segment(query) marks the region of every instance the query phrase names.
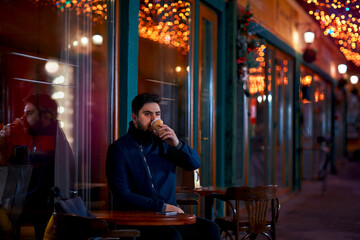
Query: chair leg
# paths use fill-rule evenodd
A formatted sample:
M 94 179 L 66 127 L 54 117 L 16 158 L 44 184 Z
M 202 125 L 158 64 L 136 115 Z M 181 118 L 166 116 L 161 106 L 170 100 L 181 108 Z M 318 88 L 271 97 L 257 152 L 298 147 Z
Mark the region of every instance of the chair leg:
M 241 239 L 243 240 L 247 238 L 248 238 L 253 235 L 252 233 L 248 233 Z M 251 239 L 251 238 L 250 237 L 250 239 Z
M 265 232 L 261 233 L 268 239 L 271 240 L 273 238 L 270 238 L 269 234 Z
M 225 237 L 220 239 L 224 239 L 228 240 L 226 239 L 234 240 L 233 236 L 232 235 L 229 231 L 225 230 L 226 231 L 222 231 L 220 234 L 220 236 L 223 232 L 225 235 L 223 236 Z
M 252 239 L 250 240 L 255 240 L 257 238 L 257 234 L 249 233 L 248 233 L 241 239 L 243 240 L 247 238 Z M 268 233 L 264 232 L 260 234 L 264 235 L 267 239 L 272 240 L 272 239 L 269 235 Z
M 251 234 L 250 237 L 251 240 L 255 240 L 256 239 L 258 234 Z
M 270 232 L 271 234 L 271 238 L 272 240 L 276 240 L 276 235 L 275 226 L 273 226 Z

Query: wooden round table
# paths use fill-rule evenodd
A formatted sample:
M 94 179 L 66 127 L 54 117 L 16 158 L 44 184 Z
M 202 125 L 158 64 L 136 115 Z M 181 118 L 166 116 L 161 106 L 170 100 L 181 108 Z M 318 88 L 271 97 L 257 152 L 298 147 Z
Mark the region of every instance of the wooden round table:
M 194 224 L 196 221 L 196 216 L 191 214 L 178 214 L 173 212 L 167 213 L 161 213 L 145 211 L 92 211 L 91 213 L 95 215 L 96 217 L 104 220 L 109 222 L 113 222 L 119 225 L 145 226 L 158 226 L 179 225 Z

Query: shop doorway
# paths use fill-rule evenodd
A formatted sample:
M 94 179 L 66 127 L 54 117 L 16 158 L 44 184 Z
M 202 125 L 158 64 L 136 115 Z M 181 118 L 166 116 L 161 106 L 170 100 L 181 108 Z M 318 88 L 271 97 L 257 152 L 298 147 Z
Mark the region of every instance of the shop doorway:
M 198 119 L 198 146 L 198 151 L 201 158 L 200 181 L 201 186 L 206 186 L 215 185 L 216 167 L 216 122 L 215 117 L 216 95 L 216 74 L 217 56 L 216 52 L 217 46 L 217 17 L 216 13 L 204 5 L 200 3 L 199 16 L 199 71 L 198 94 L 199 98 Z

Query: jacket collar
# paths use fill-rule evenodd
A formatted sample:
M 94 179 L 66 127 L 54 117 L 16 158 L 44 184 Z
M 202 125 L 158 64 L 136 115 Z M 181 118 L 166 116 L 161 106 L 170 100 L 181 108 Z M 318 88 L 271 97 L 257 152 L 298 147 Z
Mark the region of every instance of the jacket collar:
M 137 143 L 140 145 L 145 145 L 149 144 L 153 142 L 153 137 L 154 135 L 149 131 L 144 131 L 136 128 L 133 122 L 131 120 L 129 123 L 129 128 L 128 132 L 130 135 L 135 141 Z

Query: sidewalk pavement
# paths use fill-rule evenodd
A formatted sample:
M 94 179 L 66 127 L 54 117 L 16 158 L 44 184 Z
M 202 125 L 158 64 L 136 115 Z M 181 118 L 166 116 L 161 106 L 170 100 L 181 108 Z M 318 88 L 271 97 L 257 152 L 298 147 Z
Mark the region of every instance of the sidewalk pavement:
M 356 161 L 347 161 L 335 175 L 329 174 L 327 180 L 327 188 L 325 193 L 321 195 L 321 181 L 303 181 L 301 191 L 282 203 L 279 218 L 276 226 L 277 236 L 277 240 L 336 240 L 340 239 L 345 240 L 360 240 L 360 160 Z

